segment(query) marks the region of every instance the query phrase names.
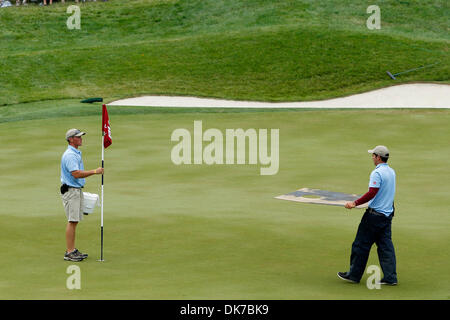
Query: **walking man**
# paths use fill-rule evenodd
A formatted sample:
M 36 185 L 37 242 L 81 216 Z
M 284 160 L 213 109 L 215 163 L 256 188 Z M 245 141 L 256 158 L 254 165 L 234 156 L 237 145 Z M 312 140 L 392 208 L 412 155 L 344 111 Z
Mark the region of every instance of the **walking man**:
M 61 159 L 61 195 L 68 222 L 66 229 L 66 243 L 67 249 L 64 256 L 64 260 L 73 261 L 81 261 L 89 256 L 82 253 L 75 248 L 75 237 L 76 227 L 83 217 L 83 193 L 82 189 L 85 184 L 85 178 L 97 174 L 103 174 L 104 169 L 100 167 L 94 170 L 85 171 L 81 155 L 81 151 L 77 149 L 82 145 L 82 136 L 86 134 L 78 129 L 71 129 L 67 131 L 65 138 L 69 144 Z
M 355 240 L 353 241 L 350 262 L 350 270 L 347 272 L 338 272 L 338 277 L 349 282 L 358 283 L 362 277 L 364 272 L 372 245 L 376 243 L 379 260 L 384 276 L 379 284 L 393 285 L 397 285 L 396 262 L 395 252 L 391 237 L 391 224 L 395 209 L 394 206 L 394 200 L 396 184 L 396 177 L 395 172 L 387 163 L 389 156 L 389 150 L 384 146 L 378 146 L 371 150 L 367 150 L 372 156 L 373 163 L 376 167 L 372 172 L 370 176 L 369 191 L 356 201 L 346 203 L 345 208 L 351 209 L 369 201 L 368 209 L 365 212 L 359 225 Z

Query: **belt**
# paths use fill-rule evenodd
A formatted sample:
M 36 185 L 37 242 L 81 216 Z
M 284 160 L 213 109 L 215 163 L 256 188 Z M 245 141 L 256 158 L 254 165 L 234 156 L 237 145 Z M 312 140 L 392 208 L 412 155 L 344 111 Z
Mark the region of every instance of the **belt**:
M 65 184 L 62 184 L 63 187 L 71 188 L 80 189 L 84 188 L 84 186 L 82 187 L 76 187 Z
M 367 210 L 369 213 L 380 216 L 386 217 L 386 215 L 382 213 L 378 212 L 375 210 L 369 207 Z

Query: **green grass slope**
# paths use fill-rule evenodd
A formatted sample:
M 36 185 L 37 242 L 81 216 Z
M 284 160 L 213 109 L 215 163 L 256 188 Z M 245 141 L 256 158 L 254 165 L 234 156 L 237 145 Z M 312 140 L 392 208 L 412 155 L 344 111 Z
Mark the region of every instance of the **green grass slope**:
M 115 1 L 81 4 L 81 30 L 67 30 L 66 21 L 70 15 L 66 13 L 67 4 L 44 7 L 30 6 L 0 10 L 0 105 L 52 99 L 82 98 L 92 96 L 115 98 L 147 94 L 178 94 L 254 100 L 287 101 L 322 99 L 359 92 L 403 82 L 422 81 L 449 82 L 448 30 L 449 7 L 447 1 L 380 1 L 381 17 L 381 30 L 368 30 L 366 26 L 368 2 L 340 1 L 270 1 L 264 0 L 234 1 L 201 0 L 179 1 Z M 404 75 L 395 82 L 387 77 L 386 71 L 396 72 L 440 61 L 440 65 Z

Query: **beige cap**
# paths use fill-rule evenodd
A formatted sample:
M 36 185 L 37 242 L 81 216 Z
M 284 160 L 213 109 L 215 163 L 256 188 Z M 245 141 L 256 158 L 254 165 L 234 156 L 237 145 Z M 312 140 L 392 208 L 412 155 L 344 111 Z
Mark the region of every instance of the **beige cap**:
M 67 141 L 70 137 L 78 136 L 76 137 L 79 137 L 86 134 L 86 133 L 81 131 L 77 129 L 71 129 L 67 131 L 65 136 Z
M 389 158 L 389 151 L 387 147 L 385 146 L 380 145 L 378 146 L 377 146 L 373 149 L 372 150 L 368 150 L 368 153 L 373 154 L 375 154 L 385 158 Z

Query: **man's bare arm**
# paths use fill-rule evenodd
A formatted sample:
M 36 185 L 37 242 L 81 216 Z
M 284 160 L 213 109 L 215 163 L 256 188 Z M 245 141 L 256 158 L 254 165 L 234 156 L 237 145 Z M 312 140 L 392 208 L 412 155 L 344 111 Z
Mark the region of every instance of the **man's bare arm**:
M 88 177 L 92 175 L 98 174 L 102 174 L 104 173 L 104 169 L 100 167 L 98 169 L 92 170 L 84 171 L 86 170 L 76 170 L 71 172 L 72 176 L 77 179 L 82 178 Z

